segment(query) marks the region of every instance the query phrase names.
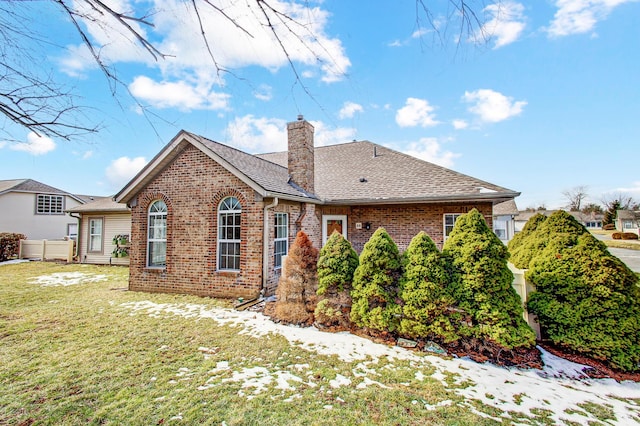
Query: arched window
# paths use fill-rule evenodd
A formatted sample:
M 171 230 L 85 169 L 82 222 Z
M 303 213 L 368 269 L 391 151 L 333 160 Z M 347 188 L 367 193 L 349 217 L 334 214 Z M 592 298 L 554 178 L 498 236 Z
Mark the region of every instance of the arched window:
M 167 223 L 167 205 L 161 200 L 157 200 L 150 205 L 148 213 L 148 235 L 147 266 L 152 267 L 166 267 Z
M 240 271 L 241 213 L 241 206 L 237 198 L 233 197 L 227 197 L 222 200 L 218 208 L 218 270 L 231 270 Z

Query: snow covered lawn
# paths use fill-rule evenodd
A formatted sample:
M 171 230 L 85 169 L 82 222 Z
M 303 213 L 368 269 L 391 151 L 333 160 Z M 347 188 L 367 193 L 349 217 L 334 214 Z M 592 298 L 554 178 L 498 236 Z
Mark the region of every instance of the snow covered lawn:
M 259 340 L 273 334 L 284 336 L 291 344 L 321 355 L 334 355 L 345 362 L 360 361 L 352 371 L 351 378 L 339 375 L 329 383 L 331 387 L 354 386 L 357 390 L 369 386 L 386 387 L 376 379 L 382 374 L 377 369 L 381 359 L 385 360 L 384 369 L 392 368 L 395 360 L 408 360 L 415 369 L 415 378 L 422 381 L 426 376 L 422 371 L 436 369 L 429 375 L 463 397 L 467 406 L 479 415 L 500 419 L 477 409 L 477 401 L 500 410 L 501 416 L 517 422 L 512 413 L 519 413 L 526 417 L 533 412 L 548 411 L 547 417 L 557 424 L 567 421 L 582 424 L 598 420 L 586 407 L 600 405 L 611 410 L 609 416 L 619 424 L 640 423 L 640 384 L 632 382 L 618 383 L 611 379 L 589 379 L 582 372 L 584 366 L 561 359 L 541 349 L 545 366 L 543 370 L 508 369 L 488 364 L 479 364 L 467 359 L 451 359 L 418 353 L 397 347 L 388 347 L 348 333 L 327 333 L 312 327 L 302 328 L 276 324 L 260 313 L 209 307 L 197 304 L 159 304 L 148 300 L 121 304 L 132 316 L 141 315 L 169 318 L 173 315 L 199 320 L 210 320 L 219 325 L 229 325 L 240 328 L 239 333 Z M 273 386 L 282 389 L 294 389 L 301 384 L 315 386 L 313 380 L 305 375 L 305 364 L 293 365 L 296 375 L 285 369 L 273 370 L 263 367 L 236 370 L 228 361 L 223 361 L 211 372 L 211 377 L 202 389 L 223 384 L 230 381 L 242 383 L 241 395 L 249 399 Z M 222 378 L 221 372 L 231 372 L 231 378 Z M 449 400 L 438 404 L 451 404 Z M 424 400 L 414 402 L 425 404 Z M 197 323 L 206 326 L 202 321 Z

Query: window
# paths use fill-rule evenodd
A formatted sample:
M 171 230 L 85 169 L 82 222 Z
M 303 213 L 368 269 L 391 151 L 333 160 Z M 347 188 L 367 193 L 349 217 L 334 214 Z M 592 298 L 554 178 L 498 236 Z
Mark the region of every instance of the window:
M 61 195 L 55 195 L 37 194 L 36 199 L 36 214 L 51 214 L 49 215 L 57 214 L 64 215 L 64 197 Z
M 287 255 L 288 251 L 288 214 L 284 213 L 275 213 L 274 220 L 275 224 L 274 228 L 275 232 L 274 239 L 274 267 L 277 269 L 282 267 L 282 257 Z
M 71 224 L 67 224 L 67 236 L 72 240 L 77 241 L 78 228 L 78 224 L 76 223 L 69 223 Z
M 218 270 L 229 270 L 240 271 L 241 213 L 241 207 L 237 198 L 233 197 L 226 197 L 220 204 L 218 210 Z
M 444 240 L 446 240 L 451 232 L 457 219 L 457 218 L 461 216 L 461 214 L 445 214 L 444 217 Z
M 88 250 L 90 252 L 102 252 L 103 220 L 102 218 L 89 218 L 89 236 L 88 241 L 89 245 Z
M 506 229 L 502 229 L 498 228 L 494 230 L 494 231 L 496 235 L 499 239 L 504 240 L 506 239 Z
M 161 200 L 157 200 L 150 205 L 148 216 L 148 242 L 147 265 L 150 267 L 166 267 L 167 223 L 167 205 Z
M 629 229 L 633 228 L 633 222 L 630 220 L 625 220 L 623 223 L 623 229 Z

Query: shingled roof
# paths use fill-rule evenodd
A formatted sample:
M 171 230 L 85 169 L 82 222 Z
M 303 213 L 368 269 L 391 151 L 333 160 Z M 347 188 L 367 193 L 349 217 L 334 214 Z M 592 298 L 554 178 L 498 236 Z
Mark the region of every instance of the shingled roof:
M 121 212 L 125 213 L 130 211 L 126 204 L 120 203 L 115 202 L 111 197 L 94 197 L 93 201 L 66 210 L 68 212 L 78 213 L 101 212 Z
M 253 155 L 189 132 L 181 131 L 132 181 L 115 196 L 117 202 L 128 202 L 152 179 L 156 171 L 161 170 L 177 157 L 186 144 L 192 144 L 242 180 L 263 196 L 326 204 L 368 204 L 490 200 L 495 203 L 508 200 L 518 196 L 518 192 L 471 177 L 368 141 L 353 142 L 315 148 L 315 194 L 308 193 L 291 181 L 287 166 L 288 152 L 282 152 Z
M 359 141 L 315 148 L 315 191 L 317 196 L 327 204 L 350 204 L 418 202 L 491 199 L 502 201 L 516 197 L 520 193 L 454 171 L 368 141 Z M 256 155 L 259 157 L 287 167 L 287 151 Z
M 0 195 L 5 193 L 14 192 L 23 192 L 41 194 L 46 194 L 65 195 L 73 198 L 82 203 L 86 202 L 80 197 L 61 190 L 32 179 L 14 179 L 12 180 L 0 180 Z

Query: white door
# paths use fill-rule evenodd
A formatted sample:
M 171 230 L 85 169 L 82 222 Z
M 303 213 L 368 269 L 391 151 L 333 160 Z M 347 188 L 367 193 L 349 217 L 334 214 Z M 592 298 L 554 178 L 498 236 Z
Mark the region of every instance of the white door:
M 347 239 L 347 215 L 323 215 L 322 227 L 323 237 L 322 243 L 324 247 L 324 245 L 331 234 L 336 231 L 342 234 L 345 239 Z

